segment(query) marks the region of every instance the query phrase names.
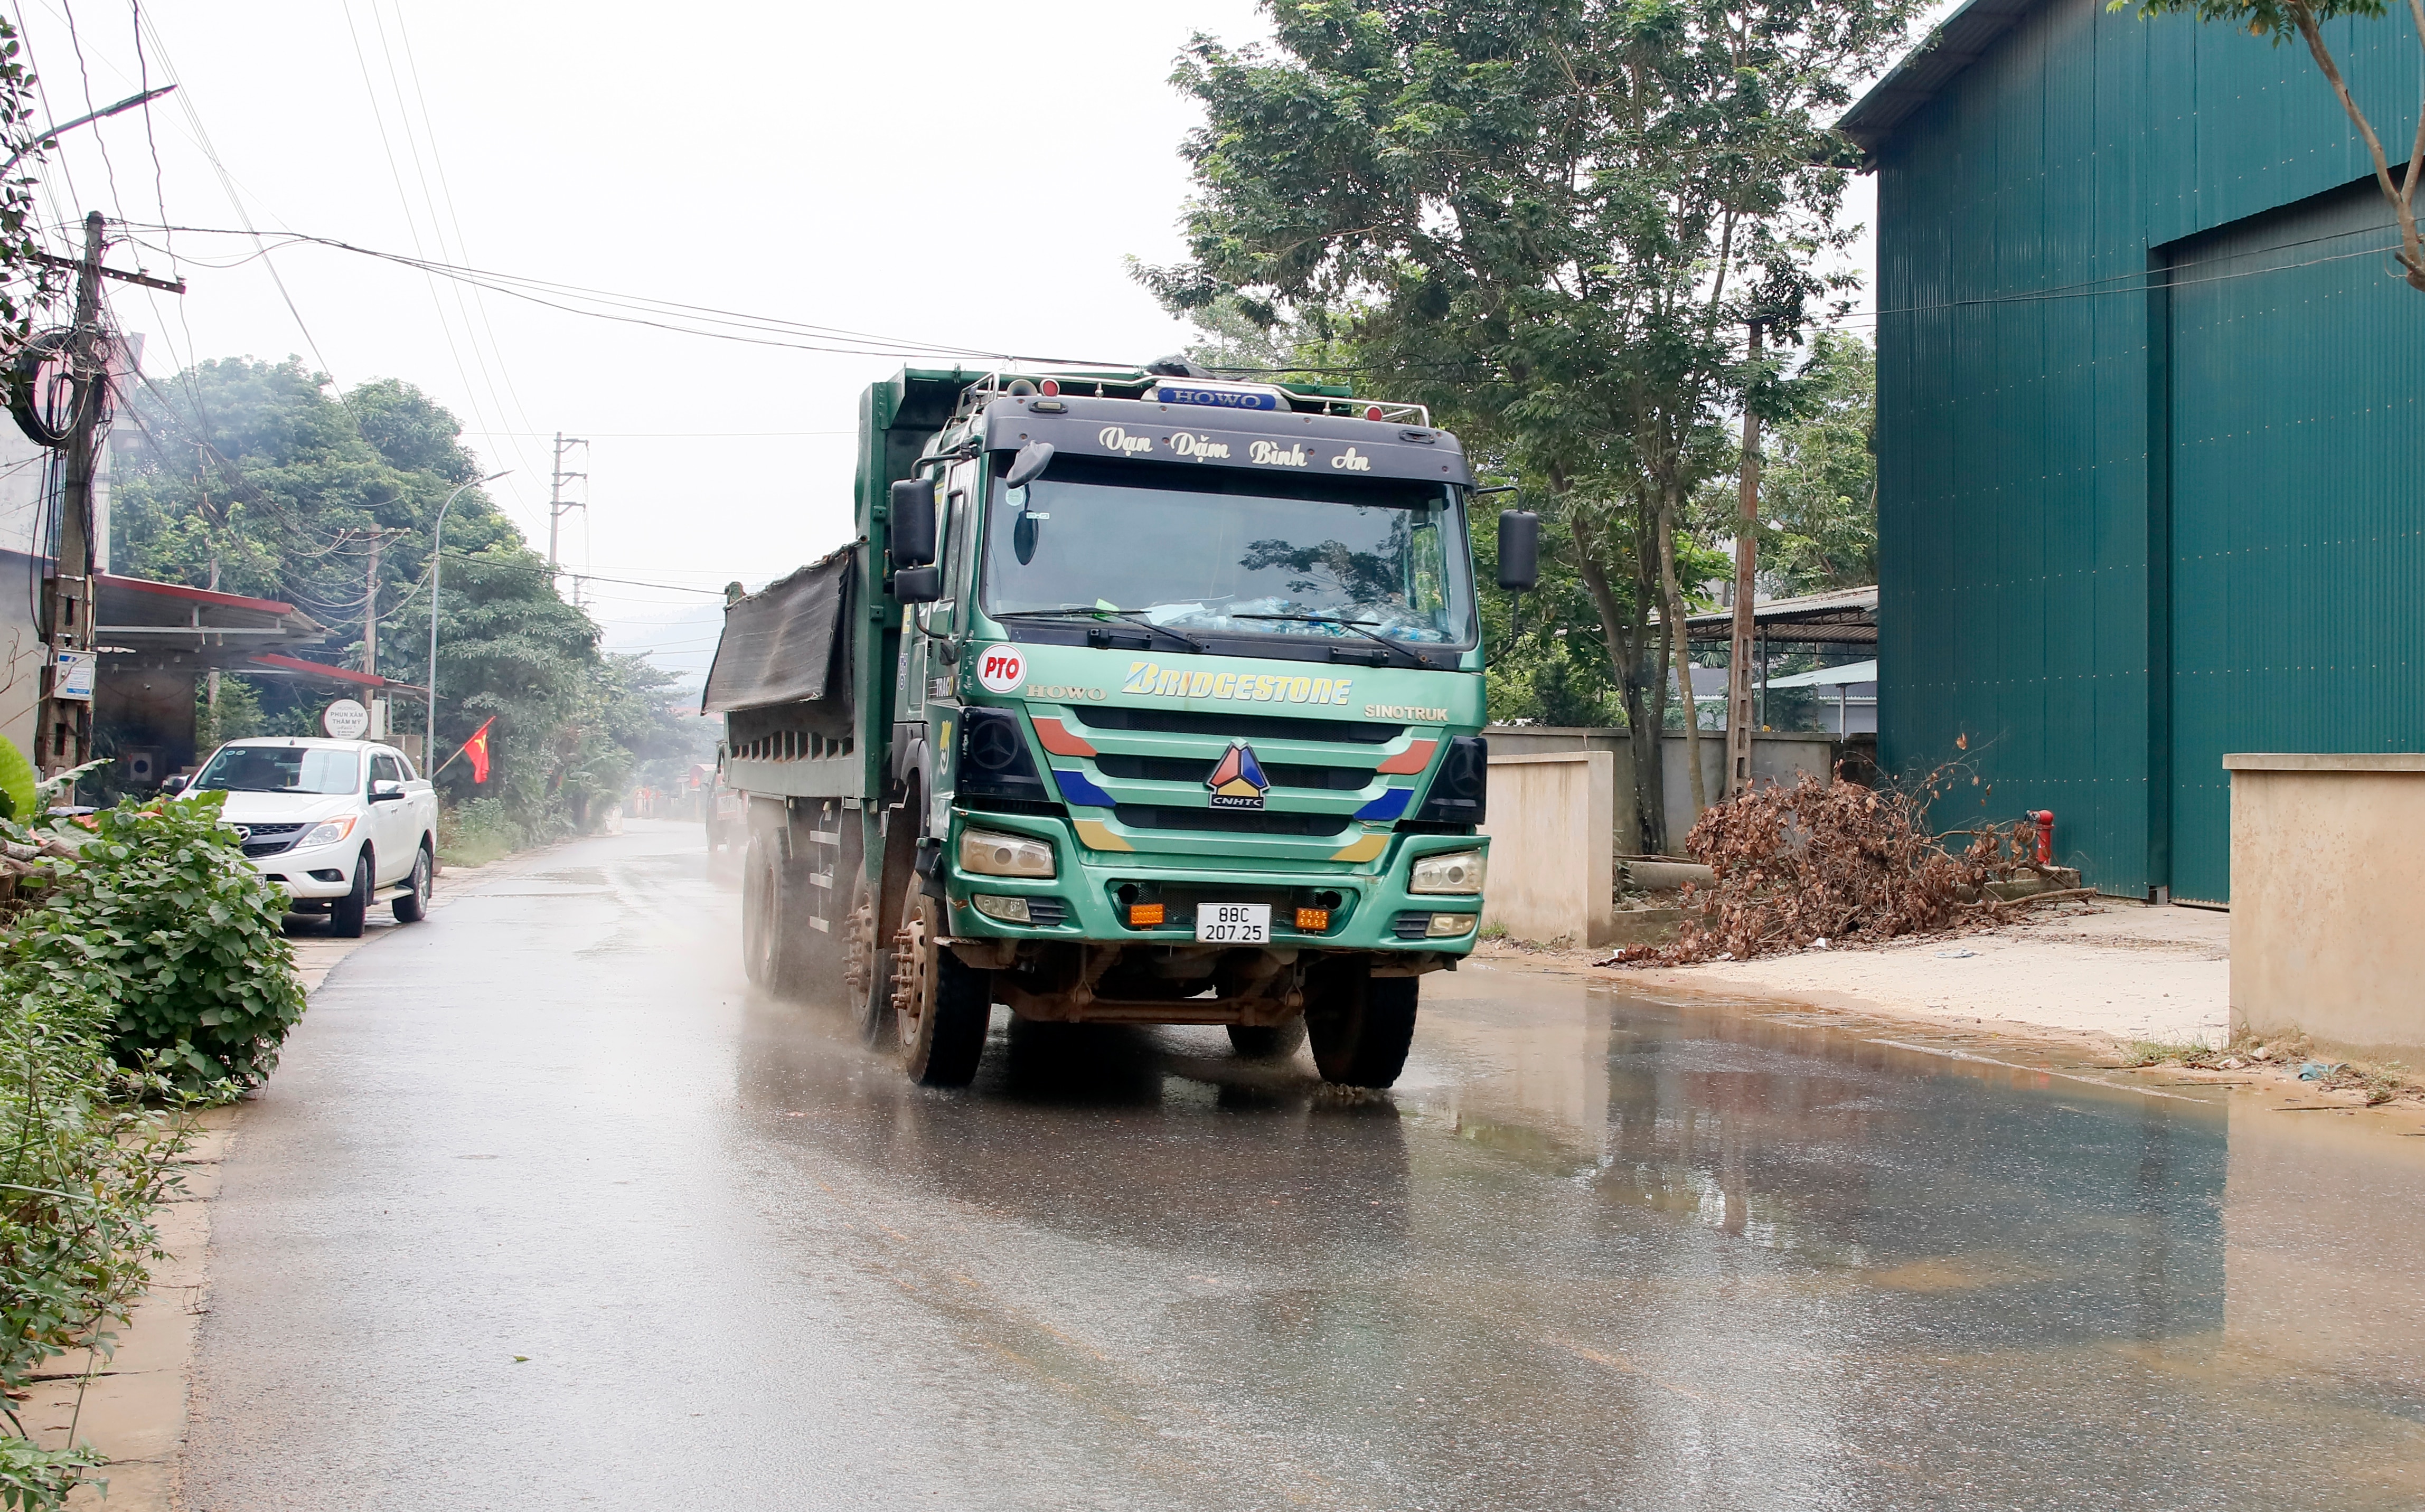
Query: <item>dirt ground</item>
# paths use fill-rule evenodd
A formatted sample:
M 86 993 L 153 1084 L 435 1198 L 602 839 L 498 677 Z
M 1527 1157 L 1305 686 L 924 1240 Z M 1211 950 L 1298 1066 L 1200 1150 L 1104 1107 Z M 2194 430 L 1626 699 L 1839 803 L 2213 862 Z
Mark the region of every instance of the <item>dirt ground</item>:
M 2119 1044 L 2139 1041 L 2222 1044 L 2228 1035 L 2229 915 L 2217 911 L 2098 899 L 2048 905 L 2042 916 L 1990 931 L 1848 948 L 1811 949 L 1740 962 L 1713 962 L 1684 967 L 1598 967 L 1609 952 L 1539 949 L 1505 942 L 1485 942 L 1478 953 L 1496 959 L 1529 960 L 1556 969 L 1586 971 L 1644 988 L 1777 999 L 1949 1023 L 2088 1035 Z

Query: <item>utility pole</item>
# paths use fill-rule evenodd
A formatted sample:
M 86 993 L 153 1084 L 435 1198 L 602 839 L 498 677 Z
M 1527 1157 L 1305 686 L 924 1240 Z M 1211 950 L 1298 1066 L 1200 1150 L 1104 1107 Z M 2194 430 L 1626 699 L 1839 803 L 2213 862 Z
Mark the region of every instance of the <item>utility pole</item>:
M 384 532 L 375 530 L 370 533 L 363 634 L 365 673 L 377 674 L 379 572 L 379 565 Z
M 91 648 L 92 494 L 99 455 L 98 422 L 105 406 L 106 354 L 102 333 L 99 294 L 104 222 L 99 211 L 86 218 L 84 253 L 78 261 L 73 326 L 70 347 L 73 421 L 65 454 L 55 564 L 45 585 L 43 629 L 48 650 L 45 692 L 36 736 L 36 762 L 49 776 L 83 763 L 90 742 L 93 668 Z
M 568 472 L 562 468 L 566 454 L 572 447 L 586 447 L 589 442 L 576 438 L 568 438 L 559 432 L 554 437 L 551 487 L 549 565 L 552 585 L 555 579 L 559 558 L 559 520 L 566 510 L 586 507 L 585 501 L 565 501 L 562 497 L 563 485 L 571 479 L 586 479 L 586 472 Z
M 1742 422 L 1742 455 L 1729 667 L 1727 797 L 1732 798 L 1748 791 L 1752 779 L 1753 733 L 1756 726 L 1753 676 L 1756 655 L 1754 607 L 1760 485 L 1759 424 L 1747 384 Z M 1755 320 L 1748 326 L 1748 357 L 1756 366 L 1762 349 L 1761 325 Z

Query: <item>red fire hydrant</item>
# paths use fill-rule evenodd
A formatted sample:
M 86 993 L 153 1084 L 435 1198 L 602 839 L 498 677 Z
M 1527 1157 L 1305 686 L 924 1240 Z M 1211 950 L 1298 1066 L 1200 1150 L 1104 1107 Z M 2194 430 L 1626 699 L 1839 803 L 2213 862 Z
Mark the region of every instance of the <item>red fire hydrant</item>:
M 2052 864 L 2054 814 L 2049 810 L 2038 811 L 2032 816 L 2036 824 L 2035 862 L 2041 865 Z

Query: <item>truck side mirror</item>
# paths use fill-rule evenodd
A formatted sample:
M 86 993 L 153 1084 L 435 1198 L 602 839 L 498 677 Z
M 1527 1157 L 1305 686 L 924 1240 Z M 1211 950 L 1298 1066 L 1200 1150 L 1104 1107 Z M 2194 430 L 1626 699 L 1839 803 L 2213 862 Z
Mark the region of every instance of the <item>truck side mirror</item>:
M 895 573 L 892 581 L 894 597 L 906 604 L 920 604 L 936 602 L 941 596 L 940 570 L 932 565 L 902 569 Z
M 891 555 L 896 567 L 923 567 L 935 562 L 937 542 L 936 497 L 934 482 L 923 478 L 897 481 L 891 485 L 889 517 Z
M 1498 543 L 1498 585 L 1504 590 L 1521 592 L 1533 590 L 1538 584 L 1539 522 L 1536 513 L 1510 509 L 1500 514 Z

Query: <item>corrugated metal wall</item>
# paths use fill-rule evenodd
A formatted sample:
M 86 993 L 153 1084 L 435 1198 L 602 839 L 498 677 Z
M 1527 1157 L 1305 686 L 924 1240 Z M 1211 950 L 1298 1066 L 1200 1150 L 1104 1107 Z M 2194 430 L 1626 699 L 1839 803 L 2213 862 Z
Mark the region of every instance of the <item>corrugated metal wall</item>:
M 2394 221 L 2378 190 L 2367 183 L 2170 247 L 2171 272 L 2173 887 L 2176 898 L 2221 899 L 2229 896 L 2228 782 L 2220 763 L 2227 751 L 2415 751 L 2425 733 L 2425 296 L 2385 274 Z
M 2366 170 L 2364 153 L 2306 55 L 2177 17 L 2147 23 L 2091 0 L 2055 0 L 2021 21 L 1902 129 L 1880 155 L 1881 756 L 1905 776 L 1962 758 L 1980 779 L 1968 815 L 2006 819 L 2028 807 L 2055 809 L 2064 857 L 2110 892 L 2170 884 L 2175 823 L 2211 824 L 2209 809 L 2172 803 L 2169 454 L 2171 310 L 2144 289 L 2165 245 L 2342 184 Z M 2390 20 L 2335 24 L 2349 74 L 2387 136 L 2405 141 L 2417 110 L 2416 40 Z

